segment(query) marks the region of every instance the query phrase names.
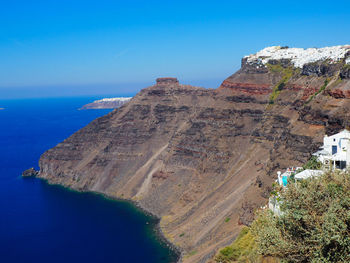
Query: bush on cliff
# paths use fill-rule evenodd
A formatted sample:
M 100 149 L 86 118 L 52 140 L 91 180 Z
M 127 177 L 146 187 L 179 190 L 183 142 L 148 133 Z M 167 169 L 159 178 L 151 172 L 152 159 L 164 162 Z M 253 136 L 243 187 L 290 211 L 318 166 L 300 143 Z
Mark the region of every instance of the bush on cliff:
M 312 156 L 307 163 L 306 162 L 304 166 L 303 164 L 303 169 L 306 170 L 304 169 L 309 169 L 316 170 L 321 169 L 322 165 L 322 164 L 318 159 L 316 156 Z
M 221 249 L 215 259 L 218 262 L 226 263 L 231 262 L 256 262 L 257 256 L 256 249 L 256 245 L 253 237 L 249 228 L 245 226 L 241 231 L 236 239 L 231 245 Z
M 249 227 L 244 227 L 236 239 L 231 245 L 224 248 L 219 251 L 214 260 L 219 263 L 229 263 L 233 262 L 242 263 L 279 263 L 279 260 L 271 257 L 266 257 L 262 256 L 257 253 L 257 243 L 255 242 L 255 238 L 252 233 Z
M 280 192 L 281 208 L 283 214 L 279 217 L 273 215 L 271 211 L 265 209 L 260 212 L 252 225 L 251 230 L 258 247 L 258 253 L 264 256 L 269 256 L 281 259 L 281 262 L 350 262 L 350 173 L 332 172 L 319 177 L 305 180 L 291 184 L 285 190 Z

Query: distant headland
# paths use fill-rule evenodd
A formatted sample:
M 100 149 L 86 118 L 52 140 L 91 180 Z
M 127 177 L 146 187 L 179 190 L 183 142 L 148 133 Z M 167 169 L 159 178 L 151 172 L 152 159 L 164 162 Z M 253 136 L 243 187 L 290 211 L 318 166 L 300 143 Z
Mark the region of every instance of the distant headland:
M 129 101 L 133 97 L 117 97 L 115 98 L 105 98 L 100 100 L 96 100 L 91 103 L 87 104 L 80 108 L 81 109 L 114 109 L 119 107 L 123 105 Z

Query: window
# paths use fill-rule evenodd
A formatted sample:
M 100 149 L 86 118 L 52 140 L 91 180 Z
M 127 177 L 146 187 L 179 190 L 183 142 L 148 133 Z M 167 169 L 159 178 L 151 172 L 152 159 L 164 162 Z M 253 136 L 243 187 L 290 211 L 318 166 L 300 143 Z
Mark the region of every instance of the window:
M 337 147 L 338 146 L 334 145 L 332 147 L 332 155 L 337 153 Z

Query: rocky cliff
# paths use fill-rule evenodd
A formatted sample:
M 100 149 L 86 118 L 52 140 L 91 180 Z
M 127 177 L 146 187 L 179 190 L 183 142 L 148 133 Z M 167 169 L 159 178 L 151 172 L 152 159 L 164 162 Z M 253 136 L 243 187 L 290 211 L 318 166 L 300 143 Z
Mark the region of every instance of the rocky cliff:
M 179 84 L 175 78 L 158 78 L 155 85 L 141 90 L 129 103 L 94 121 L 41 156 L 39 177 L 47 179 L 51 183 L 56 183 L 79 190 L 100 192 L 113 197 L 133 200 L 145 209 L 160 217 L 160 225 L 166 237 L 182 250 L 184 262 L 207 262 L 218 248 L 231 243 L 243 224 L 250 224 L 255 208 L 265 204 L 269 195 L 271 183 L 276 179 L 276 170 L 304 163 L 319 146 L 325 133 L 334 133 L 348 126 L 350 105 L 349 47 L 336 47 L 338 53 L 319 57 L 308 55 L 310 59 L 298 60 L 299 50 L 274 47 L 267 53 L 250 55 L 242 59 L 242 66 L 240 70 L 226 79 L 218 89 L 214 90 Z

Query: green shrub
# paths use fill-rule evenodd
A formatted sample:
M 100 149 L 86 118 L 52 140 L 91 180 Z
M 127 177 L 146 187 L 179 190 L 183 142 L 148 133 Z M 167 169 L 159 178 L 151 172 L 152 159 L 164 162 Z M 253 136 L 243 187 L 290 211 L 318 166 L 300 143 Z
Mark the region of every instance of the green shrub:
M 275 65 L 267 64 L 267 66 L 270 72 L 283 74 L 282 75 L 282 77 L 280 81 L 274 87 L 269 99 L 269 104 L 274 104 L 275 100 L 276 100 L 280 93 L 284 88 L 287 83 L 293 75 L 294 71 L 293 67 L 284 68 L 283 66 L 279 64 Z
M 266 209 L 261 211 L 252 225 L 251 230 L 258 247 L 257 252 L 262 255 L 281 259 L 281 262 L 350 262 L 350 173 L 330 172 L 322 176 L 299 181 L 294 184 L 290 184 L 285 190 L 280 192 L 282 216 L 276 217 L 271 211 Z
M 245 226 L 241 231 L 236 239 L 231 245 L 221 249 L 215 259 L 218 262 L 226 263 L 235 261 L 240 262 L 255 262 L 257 259 L 256 246 L 254 238 L 249 228 Z
M 309 169 L 316 170 L 321 169 L 322 165 L 322 163 L 318 161 L 317 157 L 316 156 L 312 156 L 309 160 L 304 166 L 303 164 L 303 169 L 306 170 L 304 169 Z
M 276 73 L 280 73 L 284 71 L 284 69 L 281 64 L 277 64 L 273 65 L 268 63 L 266 65 L 270 72 Z
M 320 87 L 321 88 L 312 95 L 310 97 L 307 101 L 306 104 L 312 101 L 312 99 L 320 93 L 324 91 L 328 85 L 330 80 L 327 78 L 324 82 L 324 84 Z
M 350 64 L 344 64 L 343 66 L 343 70 L 347 70 L 350 69 Z

